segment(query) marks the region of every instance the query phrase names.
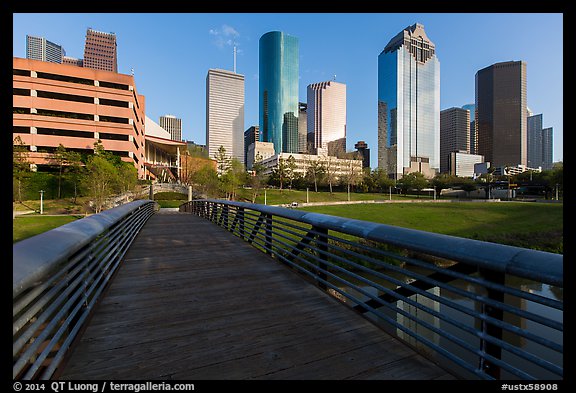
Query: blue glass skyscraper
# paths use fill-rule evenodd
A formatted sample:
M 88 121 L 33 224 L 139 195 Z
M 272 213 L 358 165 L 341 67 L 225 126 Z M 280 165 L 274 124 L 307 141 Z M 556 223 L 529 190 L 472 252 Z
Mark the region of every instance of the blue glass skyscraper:
M 259 112 L 260 134 L 261 141 L 273 143 L 276 152 L 298 153 L 298 123 L 299 105 L 298 96 L 299 74 L 299 45 L 298 38 L 278 31 L 273 31 L 265 34 L 259 39 Z
M 397 179 L 410 172 L 422 172 L 426 178 L 431 178 L 440 170 L 440 65 L 435 53 L 435 46 L 428 38 L 422 25 L 417 23 L 406 28 L 390 40 L 378 58 L 378 167 L 386 171 L 389 175 Z

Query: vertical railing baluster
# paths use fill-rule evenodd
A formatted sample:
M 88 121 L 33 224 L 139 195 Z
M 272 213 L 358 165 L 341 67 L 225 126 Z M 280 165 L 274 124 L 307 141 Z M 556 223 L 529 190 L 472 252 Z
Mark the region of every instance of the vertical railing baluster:
M 316 243 L 319 250 L 319 258 L 324 261 L 328 261 L 328 229 L 316 227 L 312 229 L 318 233 Z M 327 280 L 327 275 L 325 272 L 328 268 L 327 264 L 320 262 L 318 266 L 319 268 L 317 272 L 318 278 L 322 280 Z M 327 289 L 326 284 L 318 280 L 318 286 L 322 289 Z
M 268 254 L 272 256 L 272 215 L 270 214 L 266 214 L 265 223 L 265 244 L 267 251 Z
M 488 269 L 479 269 L 480 276 L 487 281 L 504 286 L 505 284 L 505 274 L 503 273 Z M 502 355 L 502 350 L 499 345 L 488 342 L 488 340 L 480 339 L 480 347 L 481 351 L 495 358 L 500 360 Z M 499 380 L 501 372 L 500 367 L 489 360 L 482 358 L 480 360 L 480 368 L 487 374 Z M 488 335 L 501 340 L 503 336 L 502 328 L 489 323 L 485 321 L 481 321 L 481 330 L 483 334 Z M 490 305 L 481 304 L 481 312 L 488 317 L 493 318 L 499 321 L 503 321 L 503 310 Z M 491 300 L 500 302 L 504 302 L 504 293 L 495 289 L 487 288 L 487 297 Z
M 237 215 L 239 223 L 239 229 L 240 237 L 243 241 L 245 239 L 244 232 L 245 232 L 244 219 L 244 209 L 243 207 L 239 207 L 238 210 Z

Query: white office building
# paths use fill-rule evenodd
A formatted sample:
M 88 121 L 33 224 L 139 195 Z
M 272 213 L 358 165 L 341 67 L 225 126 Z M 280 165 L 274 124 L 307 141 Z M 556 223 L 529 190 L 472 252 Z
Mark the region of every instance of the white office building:
M 324 149 L 332 155 L 329 149 L 329 142 L 335 142 L 339 149 L 345 152 L 346 148 L 346 85 L 335 81 L 328 81 L 308 85 L 307 90 L 307 132 L 314 135 L 313 149 L 316 151 L 319 149 Z
M 213 160 L 220 146 L 224 147 L 227 155 L 244 163 L 244 96 L 245 92 L 244 75 L 221 69 L 209 69 L 206 81 L 206 143 L 209 156 Z

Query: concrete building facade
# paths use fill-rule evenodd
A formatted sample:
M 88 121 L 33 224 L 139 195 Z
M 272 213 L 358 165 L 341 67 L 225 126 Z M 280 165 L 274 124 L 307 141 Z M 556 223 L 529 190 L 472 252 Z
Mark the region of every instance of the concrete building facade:
M 160 126 L 168 132 L 170 136 L 170 139 L 177 141 L 182 141 L 182 119 L 177 117 L 173 115 L 165 115 L 159 117 Z
M 327 156 L 307 154 L 302 154 L 280 153 L 263 160 L 262 163 L 264 167 L 264 174 L 268 175 L 271 174 L 273 169 L 278 167 L 280 160 L 288 160 L 290 156 L 294 157 L 296 166 L 295 173 L 305 175 L 312 161 L 319 161 L 330 166 L 330 170 L 334 177 L 334 181 L 337 182 L 344 176 L 352 175 L 361 176 L 362 172 L 362 160 L 350 159 L 343 159 L 331 156 Z
M 526 63 L 522 61 L 508 61 L 494 64 L 478 71 L 475 76 L 476 106 L 477 153 L 484 156 L 486 160 L 496 167 L 504 165 L 513 166 L 522 165 L 527 167 L 528 159 L 527 117 Z
M 50 41 L 43 37 L 39 37 L 27 35 L 26 38 L 26 58 L 28 59 L 49 62 L 62 64 L 65 51 L 61 46 Z
M 455 107 L 444 110 L 440 112 L 440 173 L 448 173 L 450 169 L 449 161 L 451 152 L 461 152 L 470 153 L 470 114 L 469 110 Z
M 448 162 L 449 170 L 446 172 L 454 176 L 465 177 L 473 177 L 475 172 L 474 169 L 475 164 L 484 163 L 484 157 L 480 155 L 471 154 L 465 151 L 451 151 L 448 155 Z
M 105 150 L 119 156 L 124 161 L 133 163 L 137 169 L 139 178 L 145 178 L 144 154 L 145 138 L 145 98 L 137 93 L 133 76 L 63 64 L 57 64 L 13 57 L 13 138 L 19 136 L 30 151 L 29 160 L 36 165 L 49 165 L 52 154 L 61 143 L 69 150 L 91 154 L 94 150 L 94 143 L 100 140 Z
M 244 161 L 246 164 L 247 169 L 249 169 L 248 162 L 248 150 L 249 146 L 255 142 L 260 140 L 259 130 L 259 126 L 251 126 L 245 131 L 244 132 L 244 150 L 245 154 Z
M 235 158 L 244 164 L 244 75 L 221 69 L 210 69 L 207 74 L 206 85 L 206 141 L 209 158 L 213 159 L 220 146 L 224 147 L 228 156 Z
M 102 70 L 114 72 L 118 72 L 117 61 L 117 46 L 116 35 L 113 33 L 100 32 L 88 27 L 86 34 L 83 63 L 83 67 L 89 68 L 97 70 Z
M 346 85 L 335 81 L 328 81 L 326 82 L 314 83 L 307 86 L 307 133 L 313 133 L 314 142 L 313 147 L 317 152 L 320 149 L 328 149 L 330 142 L 340 141 L 339 146 L 344 142 L 344 152 L 346 148 Z
M 269 158 L 275 155 L 274 144 L 270 142 L 263 142 L 255 141 L 248 146 L 246 168 L 252 171 L 254 163 L 257 159 L 264 160 Z

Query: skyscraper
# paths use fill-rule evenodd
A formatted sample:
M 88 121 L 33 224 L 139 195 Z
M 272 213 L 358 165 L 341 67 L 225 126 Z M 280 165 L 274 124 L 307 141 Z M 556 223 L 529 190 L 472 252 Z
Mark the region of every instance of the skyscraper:
M 47 40 L 46 38 L 27 35 L 26 38 L 26 58 L 29 59 L 42 61 L 56 63 L 62 63 L 63 56 L 65 55 L 64 49 L 59 45 Z
M 164 116 L 160 116 L 159 121 L 162 128 L 170 133 L 170 139 L 178 141 L 182 141 L 182 119 L 178 118 L 173 115 L 166 115 Z
M 109 33 L 101 32 L 88 28 L 86 34 L 83 63 L 84 67 L 93 69 L 117 72 L 117 50 L 116 35 L 113 33 Z
M 526 63 L 522 61 L 509 61 L 494 64 L 478 71 L 475 78 L 476 89 L 476 106 L 477 116 L 476 120 L 477 140 L 477 154 L 483 155 L 492 166 L 508 166 L 527 165 L 528 148 L 527 135 L 527 106 L 526 83 Z
M 255 125 L 257 126 L 252 126 L 247 129 L 244 133 L 244 161 L 247 165 L 248 163 L 248 157 L 247 155 L 249 146 L 253 143 L 260 140 L 259 135 L 259 126 Z M 247 167 L 248 169 L 248 164 Z
M 543 134 L 542 129 L 542 114 L 527 116 L 527 140 L 528 146 L 527 157 L 528 167 L 533 168 L 537 168 L 542 166 L 543 159 L 542 158 L 543 151 L 542 138 Z
M 336 142 L 341 148 L 342 144 L 345 152 L 346 146 L 346 85 L 335 81 L 327 81 L 308 85 L 307 90 L 307 101 L 308 105 L 307 116 L 307 124 L 308 132 L 314 132 L 314 149 L 327 150 L 329 142 Z
M 307 134 L 307 103 L 299 102 L 298 128 L 298 153 L 308 153 Z
M 209 158 L 213 159 L 220 146 L 224 146 L 227 155 L 244 163 L 244 75 L 238 74 L 231 71 L 218 69 L 209 69 L 206 81 L 206 141 Z
M 553 165 L 553 128 L 549 127 L 542 130 L 542 170 L 548 170 L 552 169 Z
M 449 164 L 450 152 L 463 152 L 470 153 L 470 113 L 468 109 L 457 108 L 453 107 L 440 112 L 440 173 L 448 173 L 450 169 Z
M 469 150 L 470 154 L 476 154 L 476 142 L 477 138 L 476 134 L 475 125 L 476 107 L 475 104 L 467 104 L 462 106 L 462 109 L 468 109 L 470 113 L 470 148 Z
M 390 40 L 378 57 L 378 166 L 397 179 L 410 172 L 422 172 L 427 179 L 433 177 L 440 169 L 440 64 L 435 52 L 435 46 L 426 35 L 423 25 L 417 23 L 406 28 Z
M 261 141 L 273 143 L 276 152 L 298 153 L 298 124 L 299 106 L 298 96 L 299 74 L 299 43 L 298 38 L 279 31 L 273 31 L 262 35 L 259 41 L 259 117 Z
M 362 157 L 362 167 L 365 168 L 370 168 L 370 150 L 368 147 L 367 143 L 364 141 L 358 141 L 354 146 L 354 147 Z

